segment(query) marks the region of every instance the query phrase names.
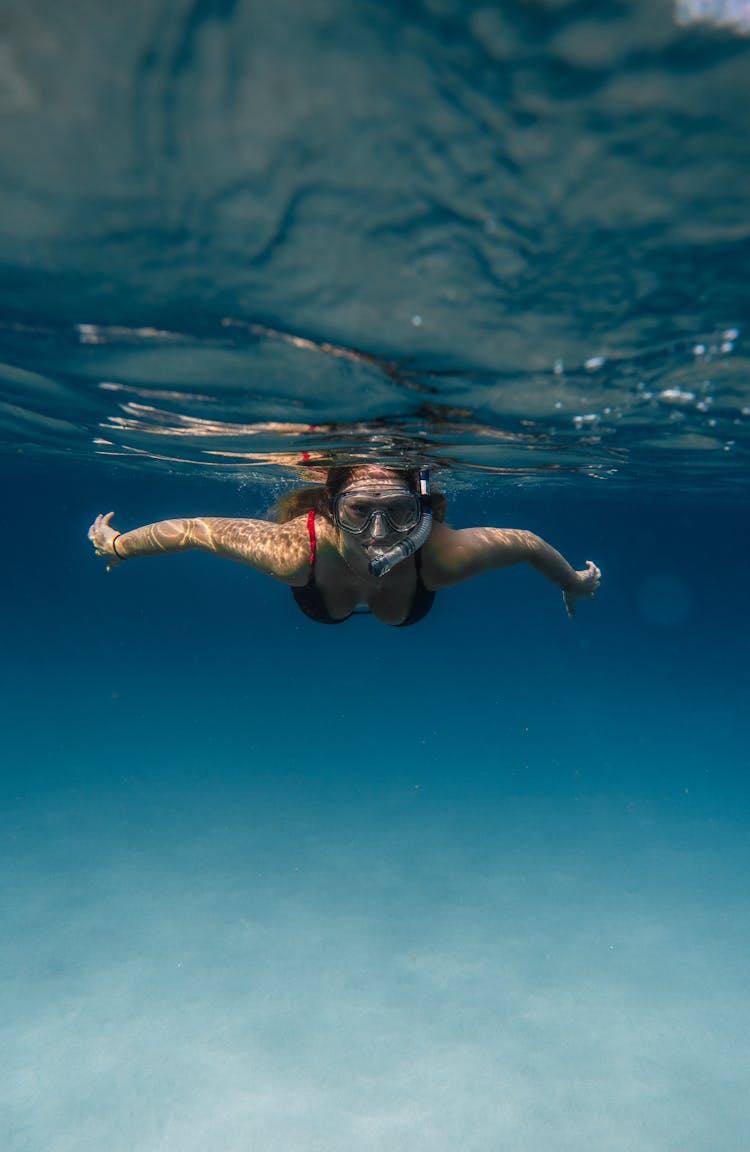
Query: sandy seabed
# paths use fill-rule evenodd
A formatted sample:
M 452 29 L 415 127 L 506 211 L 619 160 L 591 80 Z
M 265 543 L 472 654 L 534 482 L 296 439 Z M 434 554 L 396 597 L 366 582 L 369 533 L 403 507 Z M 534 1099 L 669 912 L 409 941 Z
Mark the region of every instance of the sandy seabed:
M 4 823 L 0 1141 L 5 1152 L 156 1152 L 201 1150 L 455 1152 L 609 1149 L 741 1152 L 750 1121 L 745 1075 L 750 996 L 743 964 L 750 934 L 740 877 L 747 874 L 747 850 L 732 829 L 672 823 L 666 831 L 648 810 L 612 798 L 566 811 L 538 799 L 449 812 L 406 784 L 360 806 L 342 798 L 315 806 L 292 788 L 208 792 L 123 782 L 103 796 L 72 790 L 26 797 L 9 806 Z

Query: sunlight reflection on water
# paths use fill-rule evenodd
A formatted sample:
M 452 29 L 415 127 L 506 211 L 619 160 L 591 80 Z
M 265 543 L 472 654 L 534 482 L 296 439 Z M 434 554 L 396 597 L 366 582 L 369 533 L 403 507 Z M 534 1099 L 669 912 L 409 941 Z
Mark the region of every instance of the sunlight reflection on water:
M 423 0 L 412 6 L 281 1 L 273 7 L 134 0 L 127 13 L 95 7 L 80 22 L 45 0 L 10 11 L 0 66 L 0 206 L 5 224 L 0 253 L 5 295 L 0 337 L 0 444 L 30 453 L 93 455 L 131 466 L 198 470 L 217 475 L 383 455 L 529 481 L 583 476 L 600 481 L 743 485 L 749 448 L 750 388 L 742 325 L 750 266 L 750 141 L 745 122 L 748 44 L 743 38 L 709 30 L 706 20 L 741 26 L 746 4 L 688 2 L 658 5 L 642 0 L 596 10 L 538 0 L 497 10 L 457 0 Z

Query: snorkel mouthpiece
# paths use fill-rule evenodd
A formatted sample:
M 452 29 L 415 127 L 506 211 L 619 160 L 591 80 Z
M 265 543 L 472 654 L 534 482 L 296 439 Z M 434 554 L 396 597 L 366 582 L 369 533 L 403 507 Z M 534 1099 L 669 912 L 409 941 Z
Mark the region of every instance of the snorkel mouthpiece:
M 369 572 L 378 578 L 385 575 L 396 565 L 416 552 L 426 541 L 432 528 L 432 511 L 430 499 L 429 469 L 420 469 L 419 478 L 419 490 L 421 513 L 418 523 L 405 538 L 369 562 Z

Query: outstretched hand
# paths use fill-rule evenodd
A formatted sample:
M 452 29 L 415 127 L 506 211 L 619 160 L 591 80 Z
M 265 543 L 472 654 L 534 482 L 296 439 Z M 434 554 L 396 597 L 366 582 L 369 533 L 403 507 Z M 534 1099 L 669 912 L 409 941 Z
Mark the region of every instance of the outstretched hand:
M 93 544 L 96 554 L 108 561 L 107 571 L 110 571 L 122 562 L 122 558 L 117 556 L 114 549 L 113 542 L 120 534 L 116 529 L 112 528 L 111 523 L 114 511 L 98 515 L 88 531 L 88 537 Z
M 573 618 L 575 613 L 575 601 L 582 599 L 589 599 L 593 597 L 600 586 L 601 576 L 600 570 L 592 561 L 586 561 L 586 569 L 576 572 L 576 583 L 563 590 L 563 596 L 569 618 Z

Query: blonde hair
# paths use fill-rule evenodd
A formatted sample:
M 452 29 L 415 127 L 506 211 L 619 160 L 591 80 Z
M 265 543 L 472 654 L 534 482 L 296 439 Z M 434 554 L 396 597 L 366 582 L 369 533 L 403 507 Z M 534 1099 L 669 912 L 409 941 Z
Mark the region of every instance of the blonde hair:
M 329 469 L 324 484 L 296 489 L 280 497 L 271 510 L 271 514 L 281 525 L 311 510 L 333 522 L 333 503 L 336 496 L 359 476 L 370 478 L 378 472 L 389 478 L 395 476 L 407 483 L 410 489 L 417 492 L 419 469 L 401 469 L 375 465 L 359 465 L 355 466 L 335 466 Z M 445 519 L 447 503 L 444 493 L 432 493 L 431 498 L 433 518 L 439 522 Z

